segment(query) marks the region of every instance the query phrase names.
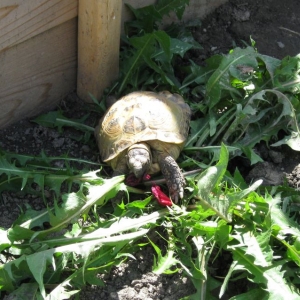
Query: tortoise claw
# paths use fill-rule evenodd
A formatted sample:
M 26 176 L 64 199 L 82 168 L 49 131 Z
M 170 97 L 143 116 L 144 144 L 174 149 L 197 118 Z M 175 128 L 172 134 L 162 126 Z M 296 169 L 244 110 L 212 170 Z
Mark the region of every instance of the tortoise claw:
M 161 169 L 162 172 L 166 180 L 167 186 L 168 186 L 170 195 L 172 200 L 176 203 L 178 203 L 180 197 L 182 200 L 184 193 L 185 179 L 178 165 L 174 159 L 174 158 L 169 155 L 161 155 L 160 165 Z
M 177 188 L 177 185 L 172 185 L 175 187 L 176 187 L 175 189 L 169 188 L 171 198 L 174 202 L 175 203 L 177 204 L 179 200 L 183 198 L 184 191 L 183 190 L 183 185 L 178 188 Z

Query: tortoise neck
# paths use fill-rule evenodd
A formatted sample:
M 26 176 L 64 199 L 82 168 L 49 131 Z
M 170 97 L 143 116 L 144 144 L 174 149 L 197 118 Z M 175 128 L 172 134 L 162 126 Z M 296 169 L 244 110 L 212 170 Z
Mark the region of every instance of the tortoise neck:
M 139 143 L 136 143 L 129 147 L 127 151 L 127 152 L 133 149 L 143 149 L 147 150 L 151 155 L 151 150 L 149 145 L 147 143 L 143 142 Z

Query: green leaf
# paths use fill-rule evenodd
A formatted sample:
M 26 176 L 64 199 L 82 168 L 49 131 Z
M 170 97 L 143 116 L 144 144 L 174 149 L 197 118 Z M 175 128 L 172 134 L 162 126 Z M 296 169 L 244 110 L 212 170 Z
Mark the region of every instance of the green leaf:
M 174 53 L 179 55 L 183 58 L 186 52 L 192 48 L 193 48 L 193 45 L 189 43 L 185 42 L 175 38 L 172 38 L 171 40 L 170 49 L 171 53 Z
M 264 160 L 254 151 L 256 150 L 251 147 L 248 146 L 242 147 L 242 150 L 243 152 L 247 157 L 250 161 L 251 165 L 253 165 L 259 162 L 263 162 Z
M 281 140 L 275 143 L 271 144 L 271 146 L 277 147 L 282 145 L 285 144 L 286 144 L 292 148 L 292 149 L 296 151 L 300 151 L 300 133 L 292 131 L 291 134 L 291 135 L 285 137 Z
M 154 265 L 152 269 L 152 271 L 156 274 L 170 274 L 174 273 L 178 271 L 178 269 L 172 270 L 172 271 L 169 269 L 178 263 L 178 261 L 175 257 L 174 259 L 174 251 L 173 251 L 169 249 L 168 250 L 165 256 L 162 256 L 160 249 L 153 244 L 154 243 L 150 241 L 156 252 L 158 256 L 158 259 L 154 261 Z
M 257 289 L 259 288 L 255 289 L 251 289 L 251 290 L 241 294 L 231 297 L 230 300 L 245 300 L 256 299 L 265 300 L 270 299 L 267 295 L 267 293 L 261 289 Z
M 22 183 L 21 188 L 22 190 L 25 186 L 29 177 L 32 177 L 32 173 L 26 170 L 16 167 L 15 163 L 11 163 L 8 161 L 7 160 L 5 156 L 0 156 L 0 174 L 6 174 L 8 178 L 8 180 L 12 179 L 15 176 L 19 177 L 21 179 L 22 177 Z
M 248 66 L 257 67 L 256 54 L 255 50 L 251 47 L 247 47 L 246 49 L 236 48 L 223 58 L 218 68 L 214 72 L 209 79 L 206 85 L 206 97 L 209 104 L 210 109 L 214 107 L 220 100 L 222 90 L 226 89 L 235 92 L 232 88 L 230 79 L 230 75 L 229 71 L 237 68 L 240 64 L 244 64 Z
M 76 193 L 65 194 L 63 203 L 60 207 L 56 205 L 55 210 L 55 215 L 49 212 L 50 216 L 50 221 L 53 225 L 50 229 L 42 231 L 36 233 L 35 237 L 40 234 L 48 234 L 51 232 L 59 230 L 64 227 L 68 224 L 71 223 L 83 213 L 90 209 L 90 207 L 96 203 L 99 205 L 104 203 L 105 199 L 105 195 L 108 193 L 118 185 L 124 180 L 124 176 L 117 176 L 110 179 L 103 180 L 103 185 L 94 185 L 86 184 L 89 190 L 89 194 L 86 196 L 80 191 Z M 101 201 L 101 203 L 98 202 Z
M 122 71 L 124 73 L 124 77 L 121 82 L 118 90 L 118 94 L 119 96 L 124 89 L 124 88 L 128 83 L 131 79 L 133 75 L 137 70 L 143 61 L 143 59 L 142 61 L 143 56 L 148 57 L 150 57 L 153 51 L 153 48 L 155 44 L 155 37 L 153 33 L 149 33 L 141 37 L 134 37 L 128 40 L 137 50 L 130 58 L 123 61 L 123 65 L 121 65 Z
M 281 199 L 280 194 L 279 194 L 274 197 L 273 197 L 269 194 L 267 194 L 265 198 L 267 202 L 270 206 L 271 220 L 273 228 L 280 234 L 281 234 L 285 235 L 290 234 L 299 239 L 300 235 L 299 224 L 294 220 L 286 215 L 279 206 L 279 201 L 281 201 Z
M 9 247 L 11 244 L 11 242 L 8 237 L 7 231 L 1 228 L 0 229 L 0 252 L 1 252 L 5 249 Z
M 39 286 L 39 288 L 43 297 L 47 296 L 45 290 L 44 285 L 44 281 L 43 279 L 46 268 L 48 264 L 53 264 L 53 257 L 54 251 L 55 250 L 51 249 L 46 251 L 36 253 L 32 255 L 28 255 L 26 258 L 27 263 L 30 270 Z M 54 270 L 55 269 L 55 265 L 53 265 Z
M 264 62 L 266 70 L 268 71 L 268 74 L 270 77 L 273 85 L 275 85 L 274 79 L 275 75 L 276 69 L 280 66 L 281 62 L 279 59 L 269 56 L 260 54 L 258 52 L 257 57 L 257 58 Z
M 11 293 L 10 292 L 9 297 L 10 299 L 19 300 L 25 300 L 23 299 L 30 300 L 35 300 L 37 299 L 36 296 L 38 293 L 38 284 L 34 283 L 23 283 Z
M 161 255 L 161 251 L 157 245 L 148 238 L 151 244 L 157 255 L 157 260 L 154 256 L 154 264 L 152 270 L 154 273 L 159 274 L 170 274 L 174 273 L 178 271 L 178 269 L 173 270 L 169 269 L 180 262 L 174 257 L 174 246 L 172 241 L 169 243 L 167 251 L 165 256 Z
M 156 6 L 156 8 L 163 17 L 163 15 L 167 15 L 171 12 L 175 12 L 178 18 L 181 19 L 183 15 L 185 8 L 185 6 L 189 4 L 189 0 L 160 0 Z
M 273 252 L 269 244 L 271 232 L 270 230 L 261 233 L 257 236 L 252 232 L 248 231 L 244 232 L 240 230 L 237 230 L 237 234 L 232 236 L 240 242 L 239 247 L 245 248 L 245 255 L 249 255 L 253 257 L 253 264 L 257 266 L 265 267 L 272 266 Z
M 288 56 L 283 59 L 278 67 L 276 68 L 275 73 L 275 81 L 274 85 L 282 92 L 289 92 L 295 94 L 299 94 L 300 92 L 300 54 L 297 55 L 293 57 Z
M 229 205 L 226 200 L 220 201 L 220 199 L 216 199 L 211 196 L 211 194 L 214 190 L 218 188 L 218 185 L 221 181 L 226 171 L 229 155 L 226 146 L 222 143 L 219 162 L 214 166 L 210 167 L 203 172 L 201 174 L 198 179 L 198 196 L 203 203 L 214 210 L 215 210 L 218 215 L 226 220 L 228 220 L 226 216 L 226 212 L 228 209 Z
M 13 277 L 10 270 L 6 270 L 6 265 L 0 265 L 0 290 L 13 291 L 15 287 Z
M 42 126 L 47 127 L 53 128 L 58 127 L 58 128 L 61 133 L 62 127 L 66 126 L 71 127 L 83 131 L 87 131 L 92 133 L 94 132 L 94 128 L 84 124 L 84 122 L 89 116 L 90 115 L 86 115 L 80 119 L 73 120 L 68 118 L 63 115 L 61 111 L 51 111 L 51 112 L 41 115 L 32 120 L 34 122 Z

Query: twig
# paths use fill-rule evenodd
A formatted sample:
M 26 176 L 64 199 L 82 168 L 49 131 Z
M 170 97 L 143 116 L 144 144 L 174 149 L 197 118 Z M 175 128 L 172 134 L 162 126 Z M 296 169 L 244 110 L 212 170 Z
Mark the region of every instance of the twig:
M 289 32 L 293 33 L 300 36 L 300 33 L 297 32 L 287 28 L 283 27 L 280 26 L 279 29 L 285 30 Z
M 143 181 L 143 184 L 147 186 L 152 186 L 154 184 L 160 184 L 165 183 L 165 179 L 163 177 L 162 179 L 158 179 L 154 180 Z M 183 171 L 183 175 L 186 176 L 193 175 L 198 173 L 203 170 L 201 169 L 197 169 L 195 170 L 184 172 Z

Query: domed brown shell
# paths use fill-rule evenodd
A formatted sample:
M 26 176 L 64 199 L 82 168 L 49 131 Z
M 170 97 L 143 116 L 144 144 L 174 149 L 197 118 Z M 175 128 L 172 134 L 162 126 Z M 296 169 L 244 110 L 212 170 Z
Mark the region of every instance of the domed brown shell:
M 109 163 L 126 149 L 136 143 L 149 141 L 150 147 L 157 150 L 166 151 L 176 159 L 187 137 L 189 128 L 191 111 L 189 107 L 180 95 L 167 92 L 160 92 L 160 93 L 140 91 L 131 93 L 123 97 L 112 105 L 100 121 L 95 131 L 102 160 Z M 174 146 L 178 151 L 171 151 Z

